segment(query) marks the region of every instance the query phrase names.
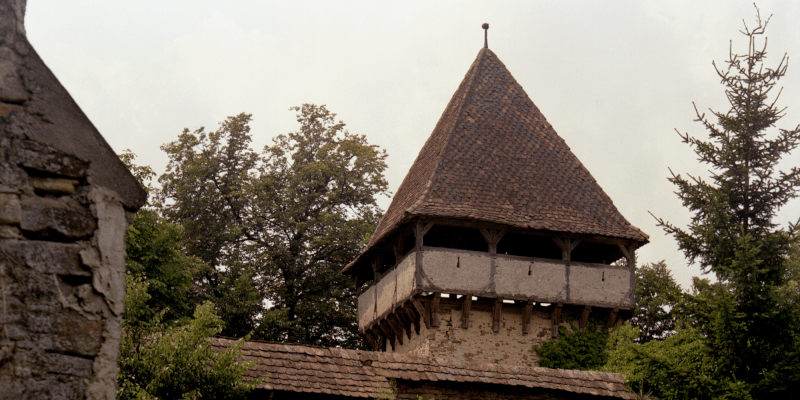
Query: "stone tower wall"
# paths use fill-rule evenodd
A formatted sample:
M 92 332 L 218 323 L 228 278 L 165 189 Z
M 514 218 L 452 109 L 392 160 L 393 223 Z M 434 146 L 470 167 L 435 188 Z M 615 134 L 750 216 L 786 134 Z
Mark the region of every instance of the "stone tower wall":
M 467 362 L 484 363 L 497 363 L 507 365 L 530 366 L 538 366 L 537 362 L 539 357 L 532 347 L 551 339 L 551 323 L 550 316 L 544 312 L 534 312 L 531 319 L 531 333 L 522 335 L 522 317 L 520 313 L 502 313 L 500 331 L 495 333 L 493 329 L 492 311 L 471 310 L 468 330 L 461 327 L 461 311 L 457 309 L 446 309 L 439 313 L 440 322 L 438 327 L 427 328 L 423 323 L 419 335 L 414 335 L 402 345 L 396 344 L 395 351 L 423 357 L 445 357 Z M 391 351 L 390 344 L 386 351 Z

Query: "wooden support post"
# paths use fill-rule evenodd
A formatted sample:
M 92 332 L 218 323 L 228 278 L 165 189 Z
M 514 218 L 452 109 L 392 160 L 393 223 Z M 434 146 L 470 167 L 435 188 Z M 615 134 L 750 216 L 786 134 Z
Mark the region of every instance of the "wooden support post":
M 414 326 L 417 335 L 419 335 L 421 327 L 420 324 L 420 316 L 414 312 L 413 307 L 408 305 L 402 307 L 407 317 L 411 322 Z
M 382 260 L 380 255 L 378 255 L 373 261 L 373 269 L 374 279 L 376 282 L 381 279 Z
M 626 259 L 628 265 L 630 277 L 630 304 L 632 310 L 635 306 L 635 278 L 636 264 L 635 253 L 636 247 L 633 245 L 628 245 L 618 244 L 618 247 L 623 255 Z
M 430 303 L 430 318 L 431 322 L 430 323 L 431 327 L 439 327 L 439 305 L 441 297 L 441 293 L 435 292 L 432 299 Z
M 399 236 L 398 240 L 393 247 L 395 258 L 395 264 L 399 264 L 400 261 L 404 254 L 403 255 L 404 245 L 404 239 L 405 239 L 402 233 L 401 232 L 400 238 Z
M 502 308 L 503 300 L 502 298 L 496 298 L 494 301 L 492 314 L 493 322 L 492 329 L 494 333 L 498 333 L 500 331 L 501 317 Z
M 551 338 L 558 338 L 559 332 L 558 334 L 558 329 L 560 322 L 560 317 L 561 311 L 563 304 L 558 302 L 553 309 L 551 317 Z
M 423 259 L 424 235 L 432 228 L 433 224 L 432 221 L 425 225 L 422 219 L 418 219 L 414 228 L 416 258 L 416 271 L 415 276 L 416 286 L 419 288 L 424 286 L 425 275 L 423 269 Z
M 471 308 L 472 300 L 472 295 L 466 294 L 462 303 L 461 318 L 461 327 L 464 329 L 468 329 L 469 325 L 469 320 Z
M 532 315 L 533 301 L 527 301 L 523 309 L 522 316 L 522 331 L 523 335 L 530 333 L 531 319 Z
M 431 325 L 430 317 L 425 308 L 418 299 L 414 299 L 413 298 L 412 303 L 415 309 L 419 314 L 423 320 L 425 324 L 426 328 L 430 329 Z
M 615 307 L 614 309 L 610 311 L 606 326 L 608 329 L 613 328 L 616 323 L 618 314 L 619 312 L 619 307 Z
M 582 332 L 588 323 L 589 317 L 591 310 L 592 306 L 585 306 L 582 312 L 579 322 L 579 328 Z

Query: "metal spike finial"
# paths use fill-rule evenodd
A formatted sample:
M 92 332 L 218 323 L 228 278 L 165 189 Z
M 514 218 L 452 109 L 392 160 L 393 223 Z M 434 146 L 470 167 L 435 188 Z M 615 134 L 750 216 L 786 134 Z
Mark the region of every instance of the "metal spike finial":
M 482 26 L 485 32 L 485 39 L 484 48 L 488 48 L 488 34 L 489 24 L 487 23 L 483 23 Z

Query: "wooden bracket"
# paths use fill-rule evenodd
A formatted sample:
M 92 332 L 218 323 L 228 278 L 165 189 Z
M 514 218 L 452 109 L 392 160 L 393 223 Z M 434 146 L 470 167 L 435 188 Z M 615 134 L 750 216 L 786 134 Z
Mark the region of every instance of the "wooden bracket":
M 412 330 L 411 326 L 412 322 L 407 316 L 403 310 L 403 309 L 398 308 L 393 315 L 396 319 L 405 332 L 410 341 L 412 337 Z
M 416 221 L 418 222 L 417 223 L 415 231 L 415 236 L 419 238 L 423 237 L 434 225 L 434 223 L 429 221 L 426 225 L 421 219 Z
M 606 326 L 608 329 L 613 328 L 616 323 L 619 311 L 619 307 L 615 307 L 614 309 L 610 311 Z
M 441 293 L 435 292 L 432 299 L 430 303 L 430 327 L 439 327 L 439 305 L 441 297 Z
M 401 346 L 404 344 L 403 333 L 403 329 L 402 324 L 399 323 L 392 313 L 386 317 L 386 321 L 391 328 L 394 336 Z
M 523 335 L 530 333 L 531 322 L 533 303 L 533 301 L 528 301 L 525 305 L 523 309 L 522 316 L 522 331 Z
M 562 260 L 567 261 L 571 261 L 571 253 L 577 246 L 582 240 L 582 238 L 573 239 L 571 238 L 562 238 L 555 236 L 551 236 L 551 238 L 562 251 Z
M 393 332 L 391 327 L 387 326 L 388 325 L 384 319 L 377 324 L 378 327 L 390 344 L 393 350 L 395 350 L 395 336 Z
M 418 314 L 420 315 L 423 320 L 425 324 L 426 328 L 430 329 L 431 325 L 430 317 L 425 308 L 418 299 L 413 299 L 412 302 L 413 305 Z
M 582 332 L 588 323 L 589 317 L 591 310 L 592 306 L 585 306 L 582 312 L 579 322 L 579 328 Z
M 487 242 L 489 246 L 489 253 L 496 254 L 497 245 L 504 235 L 506 231 L 504 230 L 492 230 L 481 228 L 480 231 L 482 235 Z
M 402 307 L 402 308 L 408 318 L 414 326 L 417 335 L 419 335 L 421 327 L 420 326 L 420 317 L 416 314 L 414 313 L 413 308 L 408 305 L 406 305 Z
M 560 316 L 563 303 L 557 303 L 553 309 L 551 317 L 551 338 L 558 338 L 559 332 L 558 334 L 558 329 L 560 322 Z
M 492 329 L 494 333 L 498 333 L 500 331 L 501 315 L 503 300 L 502 298 L 497 298 L 494 300 L 492 314 L 493 322 Z
M 367 330 L 363 333 L 368 343 L 373 350 L 377 351 L 379 346 L 378 343 L 376 336 L 372 333 L 372 330 Z
M 469 325 L 469 320 L 471 308 L 472 300 L 472 295 L 468 294 L 464 296 L 462 304 L 461 323 L 461 327 L 464 329 L 468 329 Z

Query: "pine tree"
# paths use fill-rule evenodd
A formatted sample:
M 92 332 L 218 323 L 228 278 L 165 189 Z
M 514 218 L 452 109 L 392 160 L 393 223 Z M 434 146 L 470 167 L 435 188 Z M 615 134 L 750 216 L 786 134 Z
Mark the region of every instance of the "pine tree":
M 698 262 L 705 272 L 715 274 L 717 281 L 695 299 L 696 307 L 688 306 L 695 314 L 687 317 L 697 325 L 716 364 L 715 379 L 743 383 L 755 398 L 773 396 L 788 389 L 798 379 L 798 330 L 800 323 L 796 304 L 786 302 L 780 294 L 787 281 L 788 255 L 793 242 L 797 241 L 797 224 L 782 228 L 772 222 L 779 209 L 797 195 L 800 184 L 800 170 L 795 166 L 787 172 L 778 172 L 778 163 L 800 143 L 800 126 L 790 130 L 776 129 L 775 125 L 784 115 L 785 109 L 775 105 L 781 92 L 773 93 L 778 80 L 786 74 L 788 58 L 785 54 L 774 69 L 765 65 L 767 39 L 762 39 L 768 23 L 757 14 L 757 26 L 751 30 L 746 24 L 742 32 L 749 40 L 747 54 L 735 54 L 732 46 L 726 68 L 714 67 L 721 80 L 731 107 L 726 113 L 711 110 L 712 118 L 695 109 L 698 119 L 708 133 L 708 140 L 680 133 L 682 140 L 693 148 L 701 162 L 709 165 L 709 179 L 672 174 L 670 181 L 677 186 L 677 194 L 694 216 L 685 230 L 658 218 L 659 224 L 674 237 L 690 262 Z

